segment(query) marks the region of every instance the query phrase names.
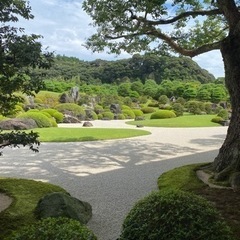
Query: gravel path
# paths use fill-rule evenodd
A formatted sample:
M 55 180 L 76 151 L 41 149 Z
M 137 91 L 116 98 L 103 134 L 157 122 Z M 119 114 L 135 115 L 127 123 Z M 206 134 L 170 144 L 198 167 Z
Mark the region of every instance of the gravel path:
M 88 225 L 98 237 L 99 240 L 115 240 L 119 235 L 122 223 L 124 218 L 135 202 L 145 196 L 153 190 L 157 189 L 157 179 L 159 175 L 171 169 L 182 165 L 200 162 L 207 162 L 212 161 L 217 154 L 217 149 L 221 146 L 227 131 L 227 127 L 199 128 L 149 128 L 142 128 L 153 133 L 150 135 L 126 139 L 89 142 L 71 143 L 54 143 L 42 144 L 40 148 L 40 153 L 35 154 L 26 149 L 4 149 L 4 154 L 1 158 L 0 176 L 7 177 L 11 177 L 26 178 L 50 182 L 62 186 L 74 196 L 91 204 L 93 208 L 93 217 Z M 94 127 L 133 128 L 137 128 L 135 126 L 125 125 L 123 121 L 93 121 Z M 73 124 L 67 127 L 81 127 L 82 125 Z M 65 127 L 63 124 L 59 127 Z

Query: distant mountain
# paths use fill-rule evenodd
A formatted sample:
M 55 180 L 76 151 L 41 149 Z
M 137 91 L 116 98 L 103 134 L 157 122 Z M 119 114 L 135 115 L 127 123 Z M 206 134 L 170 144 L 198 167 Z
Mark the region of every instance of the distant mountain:
M 216 78 L 206 70 L 199 67 L 198 64 L 189 58 L 185 57 L 177 57 L 159 56 L 151 54 L 142 55 L 136 54 L 132 58 L 113 61 L 109 61 L 98 59 L 94 61 L 83 61 L 73 57 L 60 56 L 60 55 L 55 56 L 55 60 L 52 68 L 48 70 L 37 70 L 37 74 L 43 75 L 45 79 L 54 79 L 52 78 L 62 79 L 68 81 L 73 79 L 90 84 L 113 83 L 120 83 L 127 80 L 133 81 L 139 79 L 143 82 L 147 79 L 152 79 L 159 83 L 160 83 L 164 80 L 175 80 L 186 81 L 193 80 L 205 83 L 213 82 Z

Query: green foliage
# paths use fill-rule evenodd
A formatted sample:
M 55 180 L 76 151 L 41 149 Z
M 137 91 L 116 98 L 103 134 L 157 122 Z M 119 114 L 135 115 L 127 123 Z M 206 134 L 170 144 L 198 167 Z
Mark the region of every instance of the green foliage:
M 128 109 L 124 109 L 126 110 L 122 110 L 122 112 L 124 115 L 126 119 L 134 119 L 135 118 L 135 114 L 134 113 L 130 108 L 130 110 Z
M 201 114 L 201 108 L 200 110 L 201 106 L 201 102 L 197 101 L 188 101 L 185 105 L 187 109 L 188 112 L 194 114 Z
M 52 127 L 53 125 L 52 121 L 45 115 L 43 113 L 39 112 L 25 112 L 27 113 L 23 113 L 17 116 L 17 118 L 28 119 L 33 119 L 36 123 L 39 128 Z
M 173 111 L 165 110 L 159 110 L 157 111 L 151 115 L 150 119 L 160 119 L 171 118 L 175 118 L 176 116 L 176 115 Z
M 102 114 L 103 118 L 101 119 L 112 120 L 114 119 L 114 114 L 113 113 L 109 111 L 110 112 L 103 112 Z M 99 116 L 98 117 L 100 120 Z
M 41 91 L 37 94 L 36 95 L 36 99 L 37 97 L 38 101 L 40 100 L 42 104 L 43 104 L 47 107 L 53 107 L 58 104 L 59 97 L 59 93 L 52 92 L 46 91 Z
M 143 116 L 143 112 L 139 109 L 132 109 L 132 110 L 135 115 L 135 117 Z
M 30 226 L 26 226 L 20 230 L 14 233 L 8 240 L 44 240 L 48 239 L 55 240 L 67 240 L 71 239 L 92 240 L 97 240 L 97 238 L 87 227 L 83 225 L 79 222 L 75 220 L 67 218 L 63 218 L 47 218 L 40 221 Z
M 220 110 L 218 114 L 217 115 L 217 116 L 222 118 L 224 120 L 228 120 L 229 119 L 229 115 L 227 110 L 225 109 L 221 109 L 223 110 Z
M 216 117 L 214 117 L 211 121 L 215 123 L 221 124 L 224 120 L 222 117 L 218 116 Z
M 17 131 L 13 131 L 9 133 L 1 133 L 0 136 L 0 149 L 4 149 L 3 148 L 8 146 L 11 147 L 16 147 L 20 145 L 24 146 L 28 146 L 30 150 L 35 151 L 33 152 L 38 152 L 38 147 L 40 144 L 39 140 L 38 142 L 38 137 L 39 137 L 38 133 L 31 132 L 27 134 L 28 133 Z M 2 154 L 2 152 L 0 152 L 0 157 Z
M 124 114 L 119 114 L 115 117 L 119 120 L 125 120 L 126 119 Z
M 169 98 L 165 95 L 161 95 L 158 100 L 160 104 L 167 104 L 169 102 Z
M 145 114 L 150 113 L 152 113 L 156 111 L 156 109 L 155 108 L 151 107 L 145 107 L 140 110 Z
M 180 116 L 182 116 L 184 112 L 184 106 L 179 103 L 174 103 L 172 106 L 172 108 L 177 117 Z
M 74 103 L 61 103 L 63 104 L 59 104 L 55 106 L 55 109 L 64 114 L 70 114 L 74 116 L 79 116 L 83 118 L 84 116 L 85 118 L 85 112 L 84 108 Z
M 52 116 L 53 117 L 54 117 L 57 123 L 61 123 L 63 121 L 64 115 L 60 112 L 55 109 L 49 108 L 47 109 L 42 109 L 41 112 L 46 112 Z
M 232 240 L 230 228 L 223 221 L 220 215 L 210 203 L 204 199 L 191 193 L 176 190 L 174 191 L 153 192 L 148 196 L 136 203 L 125 219 L 122 228 L 120 240 L 134 240 L 138 239 L 159 240 L 173 239 L 180 240 L 184 239 L 215 240 Z

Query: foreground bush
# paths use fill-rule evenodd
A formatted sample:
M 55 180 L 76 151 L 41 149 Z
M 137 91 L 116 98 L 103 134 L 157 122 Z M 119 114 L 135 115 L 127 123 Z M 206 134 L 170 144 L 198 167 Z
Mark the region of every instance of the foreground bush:
M 16 232 L 8 239 L 11 240 L 65 240 L 75 240 L 73 239 L 80 240 L 97 240 L 96 236 L 85 226 L 78 221 L 67 218 L 47 218 L 40 221 L 33 225 L 27 226 Z
M 156 111 L 155 108 L 151 107 L 145 107 L 140 110 L 145 114 L 150 113 L 152 113 Z
M 217 116 L 222 118 L 224 120 L 228 120 L 229 119 L 229 115 L 227 110 L 223 109 L 221 110 L 220 110 L 218 114 L 217 115 Z
M 160 119 L 171 118 L 175 118 L 176 116 L 176 115 L 173 111 L 165 110 L 160 110 L 156 112 L 151 115 L 150 119 Z
M 120 238 L 120 240 L 191 240 L 195 239 L 202 240 L 232 240 L 229 228 L 222 220 L 219 214 L 211 204 L 206 200 L 193 194 L 181 191 L 173 191 L 169 192 L 154 192 L 137 203 L 129 213 L 124 221 Z
M 122 110 L 122 112 L 124 115 L 126 119 L 134 119 L 135 117 L 135 116 L 134 112 L 130 109 L 131 110 L 126 109 L 124 110 Z
M 211 121 L 215 123 L 221 124 L 224 120 L 222 117 L 216 116 L 218 117 L 214 117 Z
M 24 119 L 33 119 L 36 123 L 39 128 L 51 127 L 55 127 L 57 125 L 53 118 L 52 120 L 44 114 L 40 112 L 25 112 L 27 113 L 23 113 L 17 116 L 17 118 Z

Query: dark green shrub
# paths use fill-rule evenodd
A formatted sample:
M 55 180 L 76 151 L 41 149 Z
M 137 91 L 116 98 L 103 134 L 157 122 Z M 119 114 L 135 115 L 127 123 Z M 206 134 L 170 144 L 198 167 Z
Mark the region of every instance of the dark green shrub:
M 130 109 L 129 110 L 127 109 L 123 110 L 122 111 L 122 112 L 124 115 L 126 119 L 134 119 L 135 117 L 135 116 L 134 112 Z
M 217 115 L 217 116 L 222 118 L 224 120 L 228 120 L 229 118 L 228 111 L 224 109 L 223 109 L 221 110 L 220 110 L 218 114 Z
M 76 239 L 83 240 L 97 240 L 96 236 L 88 228 L 77 221 L 72 219 L 59 217 L 61 218 L 47 218 L 40 221 L 32 225 L 24 227 L 18 231 L 12 234 L 9 240 L 68 240 L 72 239 L 72 240 Z
M 222 117 L 216 116 L 218 117 L 215 117 L 211 120 L 212 122 L 221 124 L 224 120 Z
M 156 111 L 155 108 L 151 107 L 145 107 L 140 110 L 145 114 L 150 113 L 152 113 Z
M 185 105 L 188 111 L 189 112 L 196 115 L 201 114 L 202 111 L 201 110 L 202 104 L 200 102 L 196 101 L 188 101 Z
M 184 106 L 179 103 L 174 103 L 172 106 L 172 108 L 174 112 L 176 115 L 177 116 L 182 116 L 184 112 Z
M 103 114 L 99 114 L 97 115 L 99 120 L 102 120 L 103 118 Z
M 203 105 L 205 106 L 205 111 L 207 114 L 211 114 L 212 112 L 212 103 L 211 102 L 207 102 Z
M 99 105 L 95 105 L 94 110 L 96 113 L 97 114 L 99 114 L 103 112 L 104 111 L 102 106 Z
M 114 118 L 114 114 L 111 112 L 103 112 L 102 114 L 103 118 L 101 119 L 109 120 L 113 120 Z
M 160 104 L 164 104 L 164 105 L 168 103 L 169 102 L 169 98 L 165 95 L 161 95 L 158 100 Z
M 82 119 L 84 119 L 85 115 L 85 111 L 84 108 L 74 103 L 61 103 L 63 104 L 59 104 L 55 106 L 55 109 L 64 114 L 68 114 L 79 118 Z
M 17 118 L 29 119 L 33 119 L 36 123 L 39 128 L 52 127 L 53 125 L 51 119 L 42 113 L 40 112 L 31 112 L 27 111 L 29 112 L 23 113 L 17 116 Z
M 186 192 L 176 190 L 169 192 L 154 192 L 140 201 L 134 206 L 125 219 L 122 228 L 120 240 L 192 240 L 196 239 L 201 240 L 231 240 L 231 233 L 229 227 L 223 222 L 221 217 L 212 205 L 206 200 L 196 195 Z
M 159 105 L 160 104 L 156 101 L 153 102 L 153 101 L 149 103 L 148 106 L 149 107 L 158 107 Z
M 173 111 L 165 110 L 161 110 L 157 111 L 151 115 L 150 119 L 159 119 L 172 118 L 176 117 L 176 115 Z

